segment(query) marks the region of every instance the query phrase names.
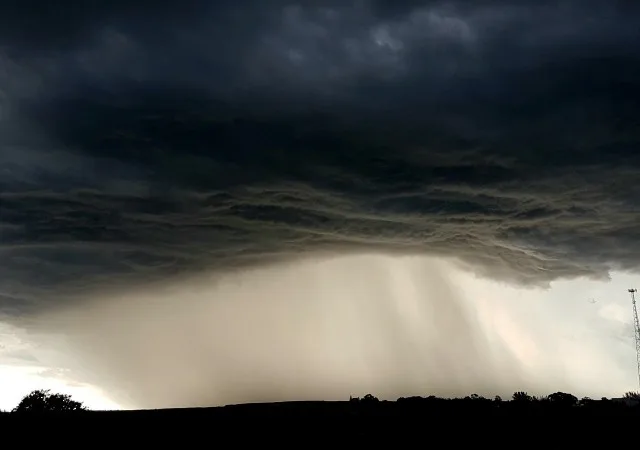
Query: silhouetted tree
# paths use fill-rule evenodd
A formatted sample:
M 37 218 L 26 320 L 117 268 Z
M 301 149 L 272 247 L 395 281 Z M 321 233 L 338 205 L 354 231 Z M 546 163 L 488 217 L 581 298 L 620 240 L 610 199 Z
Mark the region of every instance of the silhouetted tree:
M 48 390 L 35 390 L 25 396 L 13 410 L 13 412 L 56 412 L 79 411 L 85 410 L 82 403 L 71 399 L 70 395 L 57 393 L 53 394 Z
M 370 404 L 379 402 L 379 399 L 371 394 L 367 394 L 362 398 L 361 402 L 365 404 Z
M 513 394 L 512 399 L 513 401 L 518 402 L 530 402 L 534 400 L 534 398 L 527 393 L 522 391 L 518 391 Z
M 562 406 L 575 406 L 578 402 L 578 398 L 571 394 L 560 392 L 555 393 L 551 394 L 547 397 L 549 401 L 555 405 Z
M 624 394 L 623 398 L 627 400 L 631 400 L 640 401 L 640 392 L 629 391 Z

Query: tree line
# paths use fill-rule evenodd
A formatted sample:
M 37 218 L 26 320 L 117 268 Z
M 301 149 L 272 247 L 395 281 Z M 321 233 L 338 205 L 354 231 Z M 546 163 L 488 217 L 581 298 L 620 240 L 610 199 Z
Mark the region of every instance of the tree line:
M 510 399 L 505 400 L 498 396 L 488 398 L 475 394 L 460 398 L 445 398 L 433 396 L 423 397 L 418 396 L 410 397 L 400 397 L 395 402 L 381 401 L 372 394 L 368 394 L 361 398 L 357 397 L 350 397 L 348 404 L 361 407 L 373 407 L 377 405 L 393 403 L 399 406 L 428 406 L 445 409 L 450 407 L 461 408 L 475 407 L 480 408 L 494 408 L 509 407 L 535 409 L 550 407 L 594 409 L 599 409 L 615 407 L 620 408 L 630 408 L 640 411 L 640 392 L 627 392 L 622 397 L 611 399 L 604 397 L 598 400 L 587 397 L 579 399 L 570 393 L 558 392 L 545 396 L 533 396 L 522 390 L 514 393 Z M 35 390 L 22 398 L 18 405 L 12 409 L 11 413 L 73 412 L 89 411 L 83 403 L 72 399 L 69 394 L 53 393 L 49 390 Z

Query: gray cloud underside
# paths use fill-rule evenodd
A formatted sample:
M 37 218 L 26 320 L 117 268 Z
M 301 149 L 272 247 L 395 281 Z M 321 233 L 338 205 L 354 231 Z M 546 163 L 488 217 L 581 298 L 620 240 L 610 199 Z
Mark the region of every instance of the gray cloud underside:
M 609 269 L 638 269 L 640 190 L 634 183 L 640 166 L 638 108 L 640 98 L 637 8 L 622 2 L 538 2 L 528 6 L 521 2 L 313 2 L 300 6 L 274 3 L 190 2 L 97 2 L 93 10 L 36 7 L 25 0 L 18 9 L 0 11 L 0 213 L 1 291 L 3 311 L 11 315 L 84 290 L 122 287 L 205 269 L 226 269 L 301 256 L 310 251 L 331 253 L 353 251 L 426 252 L 459 258 L 485 275 L 539 285 L 557 278 L 583 275 L 606 278 Z

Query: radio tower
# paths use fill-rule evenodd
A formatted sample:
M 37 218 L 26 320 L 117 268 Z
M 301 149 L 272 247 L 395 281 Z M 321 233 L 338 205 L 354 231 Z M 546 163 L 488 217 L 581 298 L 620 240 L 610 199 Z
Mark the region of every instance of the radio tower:
M 637 311 L 635 295 L 638 289 L 627 289 L 631 295 L 633 309 L 634 329 L 635 339 L 635 343 L 637 362 L 637 367 L 639 384 L 640 386 L 640 324 Z

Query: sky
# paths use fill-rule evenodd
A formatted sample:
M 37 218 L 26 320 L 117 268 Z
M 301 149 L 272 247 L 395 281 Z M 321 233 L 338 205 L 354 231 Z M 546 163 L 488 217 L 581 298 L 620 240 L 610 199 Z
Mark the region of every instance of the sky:
M 4 328 L 0 377 L 23 391 L 38 383 L 66 386 L 97 407 L 160 407 L 341 396 L 367 388 L 384 397 L 407 393 L 569 389 L 595 397 L 636 387 L 629 297 L 638 269 L 638 111 L 640 67 L 638 5 L 621 1 L 377 1 L 245 2 L 186 0 L 67 2 L 60 6 L 27 0 L 0 8 L 0 322 Z M 19 395 L 12 388 L 0 401 L 9 409 Z

